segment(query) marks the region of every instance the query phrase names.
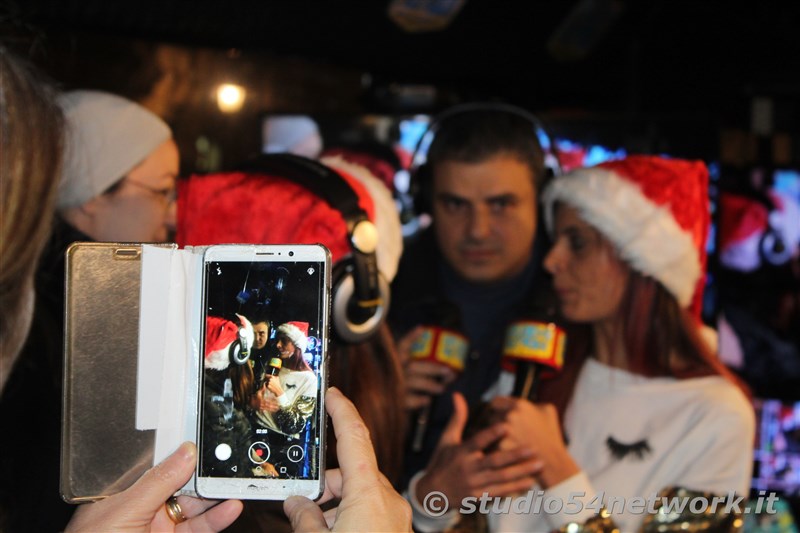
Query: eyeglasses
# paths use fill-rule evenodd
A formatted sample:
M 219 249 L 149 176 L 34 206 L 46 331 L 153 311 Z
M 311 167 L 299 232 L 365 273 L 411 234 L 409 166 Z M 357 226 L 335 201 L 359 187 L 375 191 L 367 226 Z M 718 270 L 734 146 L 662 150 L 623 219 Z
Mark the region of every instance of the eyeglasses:
M 136 186 L 160 198 L 165 204 L 170 205 L 176 201 L 176 188 L 174 187 L 160 189 L 149 186 L 135 180 L 125 179 L 123 183 L 128 183 Z

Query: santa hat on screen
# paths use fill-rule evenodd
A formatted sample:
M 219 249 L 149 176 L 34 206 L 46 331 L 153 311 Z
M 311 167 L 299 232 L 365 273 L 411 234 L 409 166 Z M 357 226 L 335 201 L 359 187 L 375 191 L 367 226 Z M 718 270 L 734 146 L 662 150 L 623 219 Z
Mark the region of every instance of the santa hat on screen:
M 594 167 L 577 169 L 553 180 L 543 192 L 547 228 L 552 232 L 554 224 L 553 206 L 558 201 L 574 207 L 583 219 L 596 228 L 615 245 L 621 257 L 636 270 L 659 281 L 683 307 L 689 308 L 698 318 L 701 310 L 706 260 L 706 243 L 710 221 L 708 191 L 708 170 L 702 162 L 681 160 L 652 156 L 631 156 L 624 159 L 606 162 Z
M 206 369 L 223 370 L 230 365 L 230 348 L 233 343 L 240 339 L 240 329 L 248 348 L 254 344 L 254 331 L 250 322 L 244 316 L 237 314 L 240 325 L 221 317 L 211 316 L 206 317 L 206 336 L 204 365 Z
M 233 243 L 273 244 L 280 243 L 312 244 L 321 243 L 329 249 L 334 263 L 349 255 L 351 251 L 346 223 L 341 213 L 313 191 L 282 177 L 250 172 L 226 172 L 202 176 L 194 176 L 179 183 L 176 241 L 182 246 Z M 363 167 L 333 158 L 325 160 L 350 186 L 358 197 L 360 206 L 375 225 L 378 233 L 376 256 L 379 270 L 389 283 L 395 276 L 402 248 L 402 235 L 398 212 L 390 191 Z
M 752 272 L 761 267 L 764 262 L 775 265 L 786 263 L 791 257 L 797 254 L 800 246 L 800 205 L 788 195 L 772 191 L 768 195 L 774 209 L 770 210 L 764 202 L 742 195 L 730 193 L 723 193 L 720 198 L 720 222 L 719 226 L 720 252 L 720 261 L 725 267 L 743 272 Z
M 304 353 L 307 348 L 309 324 L 306 322 L 292 321 L 280 325 L 277 329 L 277 334 L 283 334 L 298 348 Z

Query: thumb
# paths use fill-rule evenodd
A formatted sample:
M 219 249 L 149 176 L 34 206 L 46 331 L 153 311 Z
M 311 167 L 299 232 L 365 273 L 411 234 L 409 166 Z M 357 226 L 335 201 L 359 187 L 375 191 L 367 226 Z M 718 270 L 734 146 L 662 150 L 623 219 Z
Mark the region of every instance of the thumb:
M 307 498 L 300 496 L 291 496 L 285 500 L 283 508 L 292 525 L 292 531 L 296 533 L 326 531 L 330 531 L 325 520 L 323 513 L 319 506 Z
M 452 399 L 453 401 L 453 413 L 439 441 L 439 446 L 446 445 L 456 445 L 462 443 L 462 437 L 468 418 L 468 407 L 465 399 L 461 393 L 453 393 Z
M 161 462 L 150 469 L 127 491 L 129 501 L 138 503 L 142 510 L 152 510 L 153 515 L 163 505 L 165 501 L 184 485 L 190 478 L 194 470 L 196 459 L 196 448 L 192 443 L 184 442 L 177 450 Z

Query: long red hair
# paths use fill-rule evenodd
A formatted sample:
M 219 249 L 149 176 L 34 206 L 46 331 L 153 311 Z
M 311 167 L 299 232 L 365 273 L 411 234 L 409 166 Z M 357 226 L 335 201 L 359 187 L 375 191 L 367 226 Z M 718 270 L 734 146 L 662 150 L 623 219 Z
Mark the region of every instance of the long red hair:
M 622 300 L 620 313 L 623 318 L 622 346 L 628 358 L 629 370 L 634 373 L 649 377 L 667 376 L 683 379 L 713 375 L 719 375 L 727 379 L 741 389 L 746 396 L 750 396 L 750 390 L 736 375 L 721 363 L 717 356 L 702 336 L 699 322 L 688 310 L 681 307 L 673 295 L 659 281 L 632 270 L 629 282 Z M 586 359 L 594 351 L 591 324 L 572 324 L 567 326 L 567 351 L 563 371 L 556 377 L 541 384 L 540 400 L 555 404 L 562 416 L 571 397 L 580 371 Z

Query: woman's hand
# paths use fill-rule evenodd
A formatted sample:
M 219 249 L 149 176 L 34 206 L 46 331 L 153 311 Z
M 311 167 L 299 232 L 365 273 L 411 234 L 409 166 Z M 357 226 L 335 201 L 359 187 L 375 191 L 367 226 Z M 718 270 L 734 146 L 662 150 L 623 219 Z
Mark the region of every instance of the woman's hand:
M 268 394 L 266 382 L 258 392 L 253 395 L 250 400 L 250 407 L 258 411 L 264 411 L 274 413 L 278 411 L 279 405 L 274 396 Z
M 267 389 L 277 398 L 285 393 L 280 384 L 280 380 L 276 377 L 278 376 L 274 376 L 268 380 L 266 384 Z
M 498 397 L 491 401 L 491 406 L 504 421 L 509 430 L 500 443 L 500 449 L 514 449 L 521 445 L 531 446 L 543 465 L 537 476 L 540 485 L 545 489 L 557 484 L 579 472 L 580 469 L 567 450 L 563 439 L 561 427 L 555 407 L 550 404 L 534 404 L 526 400 L 509 397 Z
M 166 513 L 165 502 L 188 481 L 194 471 L 196 462 L 196 447 L 187 441 L 181 445 L 177 451 L 149 470 L 133 485 L 126 490 L 100 501 L 79 506 L 67 527 L 66 532 L 82 532 L 112 531 L 131 532 L 170 531 L 182 532 L 218 532 L 232 524 L 241 513 L 242 503 L 237 500 L 218 501 L 204 500 L 183 496 L 177 499 L 184 515 L 189 519 L 176 525 Z
M 436 491 L 444 493 L 450 503 L 461 502 L 465 497 L 472 496 L 480 497 L 484 493 L 494 496 L 505 496 L 528 490 L 537 482 L 535 476 L 543 466 L 527 444 L 523 443 L 503 449 L 495 450 L 493 445 L 508 435 L 508 426 L 503 423 L 495 424 L 478 432 L 466 441 L 462 441 L 462 434 L 468 418 L 467 401 L 457 392 L 453 397 L 454 413 L 441 437 L 436 450 L 424 474 L 416 485 L 416 501 L 423 502 L 427 494 Z
M 316 503 L 304 497 L 294 496 L 284 501 L 284 510 L 291 521 L 294 532 L 341 531 L 370 531 L 411 532 L 411 510 L 409 504 L 395 490 L 379 470 L 368 430 L 353 404 L 337 388 L 330 388 L 326 395 L 326 408 L 331 417 L 337 441 L 337 453 L 340 469 L 325 471 L 326 488 L 323 497 Z M 323 513 L 319 505 L 333 498 L 342 498 L 338 506 Z

